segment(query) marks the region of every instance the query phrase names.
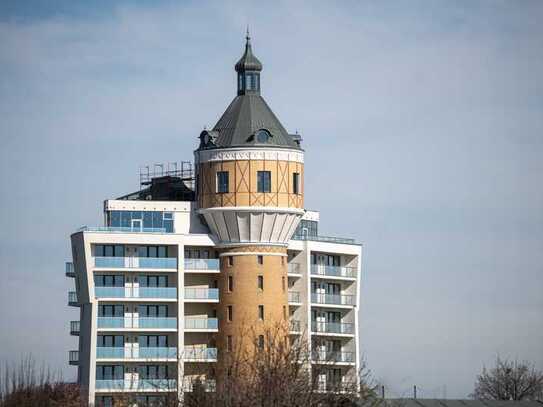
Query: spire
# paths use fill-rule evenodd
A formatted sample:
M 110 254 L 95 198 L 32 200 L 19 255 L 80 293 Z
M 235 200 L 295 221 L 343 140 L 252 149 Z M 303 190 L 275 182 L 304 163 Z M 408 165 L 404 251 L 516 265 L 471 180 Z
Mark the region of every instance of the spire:
M 238 95 L 253 94 L 260 94 L 260 72 L 262 69 L 262 65 L 258 59 L 252 54 L 251 38 L 249 33 L 249 29 L 247 26 L 246 37 L 245 52 L 239 61 L 235 64 L 235 69 L 238 74 Z
M 262 65 L 258 59 L 254 56 L 252 52 L 251 39 L 249 32 L 249 28 L 247 26 L 246 37 L 245 51 L 240 60 L 236 63 L 235 68 L 236 72 L 251 71 L 262 71 Z

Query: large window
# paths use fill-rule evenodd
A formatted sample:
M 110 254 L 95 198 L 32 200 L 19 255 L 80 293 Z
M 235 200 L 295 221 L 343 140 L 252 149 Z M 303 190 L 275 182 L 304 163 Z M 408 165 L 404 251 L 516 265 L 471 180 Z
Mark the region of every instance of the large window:
M 138 370 L 139 376 L 143 379 L 168 379 L 168 365 L 146 365 L 144 366 L 138 366 Z
M 151 211 L 109 211 L 106 213 L 107 217 L 107 227 L 125 228 L 131 230 L 138 230 L 163 229 L 167 233 L 173 233 L 173 212 Z
M 300 194 L 300 189 L 301 191 L 300 184 L 300 174 L 298 173 L 293 173 L 293 193 L 296 194 Z
M 159 347 L 163 348 L 168 347 L 168 339 L 167 335 L 142 335 L 138 337 L 138 342 L 140 347 Z
M 98 312 L 99 310 L 98 316 L 101 317 L 124 317 L 124 306 L 122 305 L 99 305 Z
M 148 317 L 152 318 L 159 317 L 168 317 L 168 305 L 139 305 L 138 308 L 139 317 L 143 317 L 144 318 Z
M 95 274 L 94 279 L 95 286 L 100 287 L 124 287 L 125 283 L 124 282 L 124 276 L 122 275 L 96 275 Z
M 95 245 L 95 256 L 98 257 L 124 257 L 124 245 Z
M 269 171 L 258 171 L 257 174 L 257 192 L 262 193 L 267 193 L 271 192 L 271 172 Z
M 97 347 L 118 347 L 116 348 L 124 347 L 124 336 L 122 335 L 98 335 L 97 338 Z
M 121 365 L 96 365 L 96 380 L 120 380 L 124 379 L 124 367 Z
M 139 283 L 140 287 L 168 287 L 168 276 L 164 275 L 140 275 L 139 278 Z
M 220 193 L 228 193 L 229 191 L 229 173 L 226 171 L 221 171 L 217 172 L 217 192 Z
M 139 246 L 138 249 L 138 257 L 164 258 L 168 257 L 168 246 Z

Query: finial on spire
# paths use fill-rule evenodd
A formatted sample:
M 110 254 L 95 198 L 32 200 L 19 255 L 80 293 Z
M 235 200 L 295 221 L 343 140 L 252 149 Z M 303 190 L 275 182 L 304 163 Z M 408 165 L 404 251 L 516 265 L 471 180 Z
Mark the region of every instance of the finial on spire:
M 247 23 L 246 34 L 246 39 L 248 43 L 250 40 L 249 26 Z

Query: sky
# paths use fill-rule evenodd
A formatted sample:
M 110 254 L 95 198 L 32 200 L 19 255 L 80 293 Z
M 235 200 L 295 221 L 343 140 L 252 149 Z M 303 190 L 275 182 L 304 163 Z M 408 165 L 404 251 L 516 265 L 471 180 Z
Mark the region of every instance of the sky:
M 192 159 L 200 130 L 214 125 L 235 95 L 234 64 L 243 52 L 245 26 L 250 25 L 254 52 L 264 64 L 261 80 L 262 94 L 288 131 L 301 133 L 305 152 L 306 208 L 321 211 L 320 234 L 352 237 L 363 244 L 360 332 L 362 351 L 370 369 L 390 397 L 408 396 L 416 384 L 419 397 L 466 398 L 483 366 L 492 365 L 497 355 L 530 361 L 543 370 L 543 25 L 543 1 L 369 1 L 187 2 L 163 1 L 10 1 L 0 1 L 0 178 L 3 194 L 0 204 L 0 361 L 14 361 L 29 353 L 73 381 L 77 368 L 67 366 L 67 350 L 77 348 L 77 338 L 68 336 L 69 320 L 78 320 L 78 310 L 67 306 L 67 294 L 74 282 L 64 276 L 64 262 L 71 260 L 69 235 L 82 225 L 101 225 L 103 201 L 137 190 L 139 166 Z

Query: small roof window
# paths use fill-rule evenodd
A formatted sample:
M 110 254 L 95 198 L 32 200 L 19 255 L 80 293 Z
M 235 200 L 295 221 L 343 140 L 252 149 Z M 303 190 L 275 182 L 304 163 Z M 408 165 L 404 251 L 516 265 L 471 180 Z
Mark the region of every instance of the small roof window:
M 271 135 L 269 131 L 264 129 L 261 129 L 257 131 L 256 136 L 256 142 L 259 143 L 268 143 L 268 142 L 271 137 Z

